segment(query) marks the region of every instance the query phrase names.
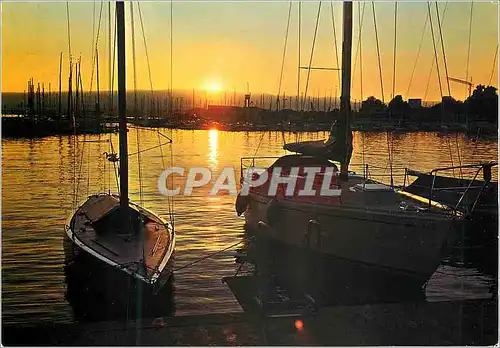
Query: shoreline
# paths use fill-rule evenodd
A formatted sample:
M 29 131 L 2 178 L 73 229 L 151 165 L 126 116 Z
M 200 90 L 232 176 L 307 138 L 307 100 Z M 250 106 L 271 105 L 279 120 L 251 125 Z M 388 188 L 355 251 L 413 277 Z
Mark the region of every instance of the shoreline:
M 62 120 L 58 122 L 52 119 L 39 120 L 33 121 L 24 117 L 2 117 L 2 137 L 8 139 L 31 138 L 40 138 L 52 136 L 60 136 L 78 134 L 98 134 L 118 132 L 114 119 L 102 119 L 97 122 L 95 120 L 83 121 L 84 124 L 78 123 L 75 130 L 69 120 Z M 331 124 L 327 123 L 310 123 L 266 124 L 256 124 L 248 122 L 242 123 L 228 123 L 204 120 L 181 122 L 169 122 L 164 119 L 135 120 L 130 119 L 128 123 L 133 126 L 149 128 L 161 128 L 187 130 L 205 130 L 216 129 L 220 131 L 239 132 L 293 132 L 329 132 Z M 403 125 L 389 122 L 356 122 L 350 127 L 353 131 L 373 133 L 383 133 L 387 132 L 396 133 L 436 132 L 445 134 L 452 133 L 461 133 L 471 137 L 484 138 L 498 137 L 498 129 L 496 125 L 484 122 L 471 122 L 468 127 L 460 123 L 447 123 L 431 122 L 417 124 L 413 122 L 409 122 Z

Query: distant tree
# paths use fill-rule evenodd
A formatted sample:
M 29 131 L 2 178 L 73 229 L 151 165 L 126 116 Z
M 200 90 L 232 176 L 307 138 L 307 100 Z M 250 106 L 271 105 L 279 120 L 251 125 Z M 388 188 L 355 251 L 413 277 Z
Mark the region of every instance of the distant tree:
M 380 100 L 374 97 L 375 96 L 370 96 L 364 101 L 362 103 L 359 113 L 363 115 L 372 115 L 375 113 L 383 111 L 386 109 L 386 105 Z
M 496 123 L 498 120 L 498 99 L 497 88 L 490 86 L 486 87 L 483 85 L 477 85 L 471 96 L 466 100 L 466 104 L 468 108 L 468 112 L 474 115 L 479 119 Z
M 391 117 L 395 118 L 399 118 L 400 122 L 402 123 L 404 122 L 404 118 L 409 108 L 408 102 L 404 101 L 401 95 L 397 95 L 389 102 L 388 107 L 388 109 L 391 114 Z

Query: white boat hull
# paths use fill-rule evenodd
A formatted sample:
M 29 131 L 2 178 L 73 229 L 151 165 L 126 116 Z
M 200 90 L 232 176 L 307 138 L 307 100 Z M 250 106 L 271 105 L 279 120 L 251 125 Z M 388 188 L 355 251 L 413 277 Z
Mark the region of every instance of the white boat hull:
M 329 270 L 338 272 L 342 276 L 351 277 L 356 275 L 351 272 L 363 269 L 376 274 L 384 274 L 393 277 L 411 279 L 413 283 L 424 284 L 431 276 L 439 265 L 451 231 L 457 222 L 443 216 L 432 218 L 430 213 L 416 213 L 412 215 L 397 212 L 363 211 L 339 205 L 335 206 L 316 205 L 309 203 L 304 203 L 281 201 L 277 204 L 271 197 L 250 193 L 245 213 L 247 227 L 273 240 L 296 249 L 329 257 L 341 268 L 348 265 L 344 270 L 338 268 Z

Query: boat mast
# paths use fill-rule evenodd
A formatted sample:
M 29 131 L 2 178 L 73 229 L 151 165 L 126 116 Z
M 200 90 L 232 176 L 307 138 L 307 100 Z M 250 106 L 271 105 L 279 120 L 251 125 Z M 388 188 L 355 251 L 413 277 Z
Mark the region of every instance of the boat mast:
M 124 212 L 128 211 L 128 206 L 129 202 L 128 197 L 128 164 L 127 141 L 127 128 L 126 105 L 126 88 L 125 65 L 125 28 L 124 5 L 124 1 L 116 1 L 116 8 L 117 30 L 118 81 L 118 104 L 119 126 L 119 149 L 120 153 L 119 157 L 120 163 L 120 168 L 119 172 L 120 176 L 120 205 Z
M 351 62 L 352 40 L 352 1 L 343 1 L 343 32 L 342 55 L 342 77 L 341 84 L 342 82 L 340 101 L 340 129 L 339 140 L 343 141 L 345 145 L 345 155 L 341 163 L 341 173 L 340 178 L 347 181 L 348 173 L 348 168 L 352 151 L 352 136 L 350 124 L 351 109 L 350 102 L 351 76 Z

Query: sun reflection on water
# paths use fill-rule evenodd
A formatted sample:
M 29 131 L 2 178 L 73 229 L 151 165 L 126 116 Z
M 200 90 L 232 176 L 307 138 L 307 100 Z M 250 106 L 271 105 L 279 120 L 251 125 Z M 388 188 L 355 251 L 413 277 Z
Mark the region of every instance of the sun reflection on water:
M 209 139 L 208 137 L 209 143 L 209 151 L 208 156 L 209 160 L 213 167 L 217 167 L 218 163 L 218 154 L 219 156 L 218 149 L 218 130 L 216 129 L 210 129 L 209 132 Z

